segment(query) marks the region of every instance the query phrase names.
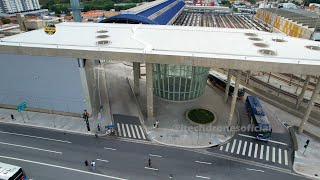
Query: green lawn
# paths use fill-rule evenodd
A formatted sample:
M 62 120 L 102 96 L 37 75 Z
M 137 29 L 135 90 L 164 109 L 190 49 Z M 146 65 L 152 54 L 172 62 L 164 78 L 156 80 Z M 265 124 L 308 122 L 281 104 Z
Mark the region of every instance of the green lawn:
M 212 122 L 214 119 L 215 118 L 213 113 L 207 110 L 199 108 L 200 109 L 194 109 L 189 111 L 188 115 L 189 119 L 193 121 L 194 122 L 202 124 L 206 124 Z

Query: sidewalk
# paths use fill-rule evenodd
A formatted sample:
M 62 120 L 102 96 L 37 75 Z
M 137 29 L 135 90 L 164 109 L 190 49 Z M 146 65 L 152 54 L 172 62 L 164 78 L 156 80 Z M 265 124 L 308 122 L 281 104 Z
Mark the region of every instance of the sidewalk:
M 60 131 L 73 133 L 89 135 L 93 135 L 97 130 L 97 120 L 92 118 L 93 117 L 89 118 L 89 119 L 91 130 L 89 133 L 87 130 L 86 124 L 83 119 L 84 118 L 78 117 L 65 116 L 59 115 L 42 113 L 34 112 L 28 112 L 24 111 L 22 112 L 23 118 L 21 115 L 17 110 L 7 109 L 2 109 L 1 107 L 0 112 L 0 123 L 7 123 L 16 124 L 35 127 Z M 13 113 L 15 120 L 12 120 L 10 116 Z M 30 119 L 30 121 L 27 117 L 27 113 Z

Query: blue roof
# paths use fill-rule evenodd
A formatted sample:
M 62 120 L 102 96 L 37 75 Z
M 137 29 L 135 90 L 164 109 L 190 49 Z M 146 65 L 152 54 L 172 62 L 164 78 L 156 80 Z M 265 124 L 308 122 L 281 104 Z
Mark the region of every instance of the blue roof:
M 154 6 L 148 8 L 140 12 L 136 13 L 122 13 L 118 15 L 109 18 L 101 21 L 100 23 L 132 23 L 139 24 L 137 23 L 148 24 L 165 25 L 167 24 L 184 8 L 185 4 L 183 1 L 179 0 L 168 0 Z
M 247 96 L 247 98 L 249 101 L 251 105 L 255 115 L 265 116 L 264 109 L 263 111 L 262 105 L 261 105 L 259 100 L 258 97 L 254 96 Z M 260 112 L 257 112 L 258 111 Z

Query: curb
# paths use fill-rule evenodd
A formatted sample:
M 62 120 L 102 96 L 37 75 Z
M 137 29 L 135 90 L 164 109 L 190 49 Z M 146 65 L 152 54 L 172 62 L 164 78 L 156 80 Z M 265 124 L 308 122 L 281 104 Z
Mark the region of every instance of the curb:
M 314 179 L 318 180 L 316 179 L 320 179 L 320 177 L 311 176 L 311 175 L 297 171 L 295 167 L 295 164 L 293 164 L 292 168 L 295 173 L 302 175 L 308 178 Z
M 36 128 L 46 130 L 56 131 L 60 132 L 64 132 L 72 134 L 83 135 L 90 136 L 94 136 L 95 134 L 91 132 L 90 133 L 86 133 L 70 130 L 61 129 L 48 127 L 40 126 L 36 125 L 32 125 L 23 123 L 19 123 L 7 122 L 0 121 L 0 125 L 2 122 L 2 124 L 6 124 L 22 126 Z M 99 137 L 107 136 L 106 135 L 108 134 L 99 135 L 98 133 Z

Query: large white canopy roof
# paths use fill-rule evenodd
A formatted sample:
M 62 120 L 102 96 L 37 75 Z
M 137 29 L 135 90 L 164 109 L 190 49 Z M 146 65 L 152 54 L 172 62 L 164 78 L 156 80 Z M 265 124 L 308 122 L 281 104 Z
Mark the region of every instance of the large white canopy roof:
M 92 59 L 109 59 L 123 61 L 129 61 L 171 64 L 182 64 L 200 66 L 229 68 L 246 70 L 267 71 L 273 71 L 306 74 L 320 74 L 320 43 L 313 41 L 285 36 L 285 35 L 245 29 L 234 29 L 199 27 L 173 26 L 116 24 L 74 23 L 57 24 L 56 33 L 53 35 L 47 35 L 43 29 L 28 32 L 1 39 L 0 46 L 0 53 L 8 53 L 53 56 L 62 56 Z M 96 43 L 102 40 L 107 40 L 112 43 L 103 45 Z M 99 35 L 108 35 L 108 38 L 98 38 Z M 97 33 L 106 29 L 108 33 Z M 285 42 L 277 42 L 273 39 L 277 39 Z M 264 50 L 272 50 L 271 54 Z M 313 46 L 312 50 L 306 47 Z M 258 46 L 253 43 L 259 43 Z

